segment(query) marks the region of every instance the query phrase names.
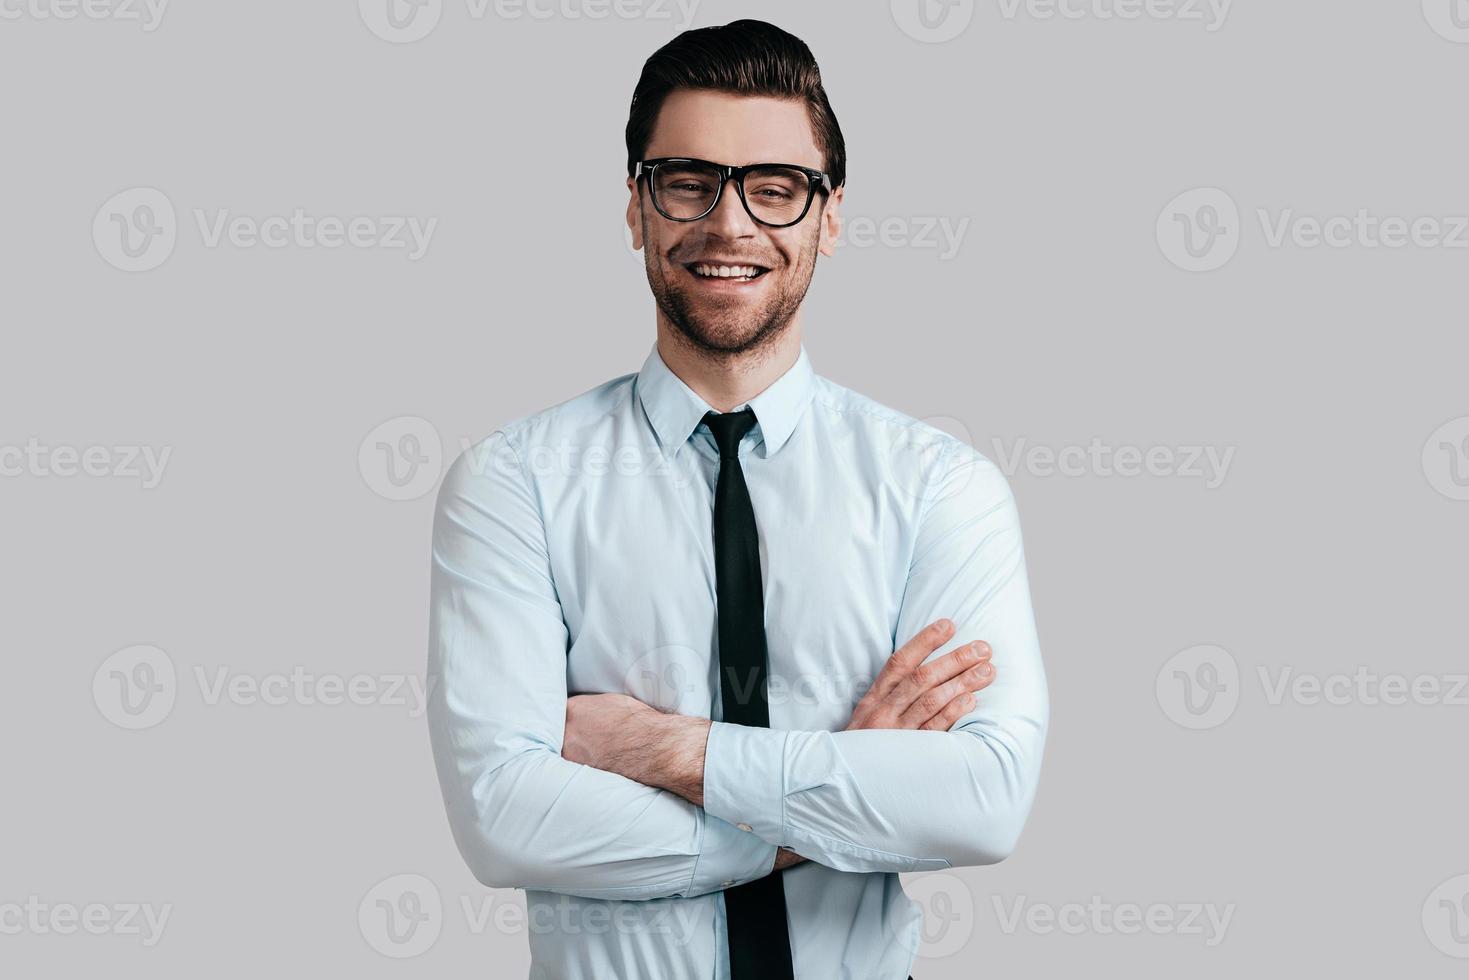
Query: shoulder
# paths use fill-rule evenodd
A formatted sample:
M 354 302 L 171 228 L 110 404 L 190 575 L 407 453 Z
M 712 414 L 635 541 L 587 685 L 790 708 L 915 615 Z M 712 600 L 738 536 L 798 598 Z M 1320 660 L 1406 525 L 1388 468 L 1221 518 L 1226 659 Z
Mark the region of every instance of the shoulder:
M 443 490 L 452 488 L 485 487 L 491 483 L 526 482 L 528 473 L 527 458 L 539 448 L 575 445 L 590 438 L 589 434 L 625 413 L 631 404 L 634 372 L 618 376 L 546 408 L 513 418 L 499 425 L 494 431 L 466 447 L 446 470 Z
M 974 445 L 976 434 L 966 421 L 949 416 L 915 417 L 818 374 L 811 403 L 820 425 L 852 432 L 895 463 L 893 468 L 920 475 L 930 497 L 951 495 L 961 487 L 969 487 L 972 494 L 1009 497 L 1010 488 L 1001 468 Z
M 501 424 L 491 433 L 464 451 L 460 458 L 480 447 L 503 446 L 516 453 L 522 453 L 538 445 L 549 444 L 602 425 L 630 405 L 635 372 L 616 377 L 543 409 L 513 418 Z

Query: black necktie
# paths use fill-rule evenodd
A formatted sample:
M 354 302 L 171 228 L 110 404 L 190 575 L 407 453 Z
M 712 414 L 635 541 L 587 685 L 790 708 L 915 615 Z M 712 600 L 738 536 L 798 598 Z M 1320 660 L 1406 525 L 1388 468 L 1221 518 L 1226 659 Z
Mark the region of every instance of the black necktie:
M 729 413 L 707 412 L 703 417 L 720 451 L 720 467 L 715 491 L 714 530 L 721 698 L 724 722 L 755 727 L 770 727 L 766 685 L 767 653 L 757 531 L 752 504 L 738 457 L 739 442 L 757 421 L 752 409 Z M 725 890 L 731 979 L 736 980 L 794 980 L 781 870 L 767 876 Z

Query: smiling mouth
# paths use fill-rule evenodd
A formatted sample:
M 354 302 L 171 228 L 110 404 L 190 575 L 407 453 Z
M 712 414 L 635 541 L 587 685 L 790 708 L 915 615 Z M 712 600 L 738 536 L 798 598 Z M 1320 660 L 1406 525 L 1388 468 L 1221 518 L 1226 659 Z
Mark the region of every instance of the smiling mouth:
M 684 264 L 684 268 L 694 277 L 702 280 L 740 282 L 752 282 L 762 277 L 771 270 L 760 265 L 725 265 L 694 262 Z

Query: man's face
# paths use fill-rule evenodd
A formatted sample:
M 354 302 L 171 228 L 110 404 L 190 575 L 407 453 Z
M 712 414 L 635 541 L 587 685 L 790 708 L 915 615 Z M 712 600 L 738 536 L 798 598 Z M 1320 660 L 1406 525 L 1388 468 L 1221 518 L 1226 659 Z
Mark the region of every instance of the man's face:
M 630 199 L 627 215 L 635 248 L 643 249 L 650 286 L 662 315 L 685 337 L 705 352 L 727 356 L 761 348 L 781 335 L 800 306 L 813 275 L 817 252 L 832 256 L 840 227 L 838 209 L 843 189 L 837 188 L 830 199 L 818 191 L 801 223 L 780 229 L 759 224 L 745 211 L 733 182 L 726 183 L 716 208 L 702 220 L 678 223 L 660 215 L 648 196 L 646 179 L 639 185 L 629 178 Z M 676 90 L 665 99 L 644 157 L 692 157 L 722 164 L 785 163 L 825 170 L 825 162 L 815 143 L 805 103 L 704 91 Z M 767 270 L 749 282 L 700 275 L 696 266 L 703 264 L 752 266 Z

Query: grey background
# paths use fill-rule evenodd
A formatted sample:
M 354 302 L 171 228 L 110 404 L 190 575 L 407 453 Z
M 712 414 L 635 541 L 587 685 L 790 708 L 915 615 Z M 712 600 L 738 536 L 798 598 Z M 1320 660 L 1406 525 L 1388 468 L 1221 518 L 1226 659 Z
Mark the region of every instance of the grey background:
M 27 465 L 0 478 L 5 665 L 0 721 L 6 752 L 0 903 L 171 907 L 163 936 L 0 930 L 0 967 L 12 975 L 245 973 L 524 976 L 525 926 L 478 928 L 463 908 L 523 906 L 519 892 L 482 888 L 461 864 L 447 830 L 423 721 L 408 705 L 208 700 L 195 673 L 260 680 L 298 670 L 380 686 L 423 671 L 432 480 L 464 442 L 639 366 L 653 339 L 653 307 L 639 260 L 625 245 L 622 130 L 633 83 L 646 56 L 680 29 L 762 16 L 807 39 L 819 60 L 850 151 L 847 220 L 894 221 L 888 243 L 847 241 L 819 266 L 804 312 L 805 340 L 818 373 L 973 440 L 976 447 L 1212 447 L 1235 452 L 1219 485 L 1193 475 L 1013 469 L 1054 712 L 1040 793 L 1017 854 L 1000 865 L 904 879 L 930 910 L 932 947 L 915 977 L 1052 976 L 1116 965 L 1138 976 L 1235 977 L 1248 970 L 1461 976 L 1469 945 L 1465 879 L 1464 704 L 1272 703 L 1258 674 L 1462 676 L 1467 503 L 1437 429 L 1468 435 L 1463 247 L 1272 247 L 1257 215 L 1468 215 L 1462 102 L 1469 48 L 1434 28 L 1434 4 L 1238 0 L 1221 26 L 1163 17 L 1048 19 L 989 0 L 948 10 L 968 25 L 940 44 L 902 30 L 914 4 L 698 3 L 690 25 L 673 4 L 629 4 L 633 16 L 579 17 L 571 0 L 516 18 L 446 0 L 434 31 L 412 44 L 378 38 L 352 3 L 177 3 L 151 31 L 120 18 L 0 19 L 4 363 L 0 447 L 169 447 L 157 487 L 125 474 L 67 476 Z M 206 246 L 193 211 L 265 217 L 301 208 L 313 216 L 438 218 L 428 253 L 413 261 L 400 249 Z M 1225 934 L 1002 926 L 1014 903 L 1058 909 L 1092 902 L 1234 907 Z M 92 240 L 93 221 L 116 193 L 157 187 L 177 210 L 177 244 L 157 269 L 121 272 Z M 1217 187 L 1238 205 L 1234 257 L 1213 272 L 1181 270 L 1155 229 L 1176 194 Z M 143 643 L 175 666 L 174 707 L 149 728 L 125 730 L 98 679 L 113 653 Z M 1172 696 L 1170 658 L 1203 644 L 1221 646 L 1238 669 L 1232 714 L 1195 731 Z M 434 939 L 414 958 L 396 958 L 371 921 L 407 874 L 426 878 L 442 903 Z M 390 447 L 421 427 L 442 439 L 422 494 L 400 501 L 364 442 L 383 423 Z M 956 255 L 916 243 L 932 218 L 968 223 Z

